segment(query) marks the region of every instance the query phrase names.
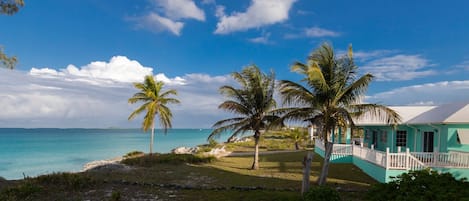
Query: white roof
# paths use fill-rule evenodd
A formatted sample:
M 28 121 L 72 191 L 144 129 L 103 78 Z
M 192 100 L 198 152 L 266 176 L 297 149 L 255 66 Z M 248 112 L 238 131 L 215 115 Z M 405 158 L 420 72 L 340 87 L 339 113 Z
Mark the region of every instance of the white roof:
M 414 118 L 406 123 L 413 124 L 418 124 L 441 123 L 449 124 L 462 123 L 469 123 L 469 103 L 465 102 L 460 102 L 462 103 L 457 103 L 447 104 L 439 106 L 420 115 Z
M 391 106 L 389 108 L 395 111 L 400 115 L 401 119 L 401 123 L 405 123 L 423 113 L 435 108 L 437 106 Z M 354 123 L 359 126 L 370 125 L 386 125 L 386 123 L 383 117 L 375 117 L 370 114 L 372 113 L 366 113 L 361 117 L 359 118 L 354 120 Z

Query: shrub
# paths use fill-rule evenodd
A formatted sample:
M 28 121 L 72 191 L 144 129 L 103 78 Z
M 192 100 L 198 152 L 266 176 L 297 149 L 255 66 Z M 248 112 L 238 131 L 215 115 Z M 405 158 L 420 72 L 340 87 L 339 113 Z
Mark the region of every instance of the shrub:
M 56 185 L 60 187 L 61 188 L 69 190 L 74 190 L 76 191 L 93 185 L 97 182 L 90 177 L 85 175 L 80 174 L 68 173 L 52 173 L 54 174 L 44 175 L 43 175 L 31 180 L 35 180 L 36 182 L 45 186 Z
M 145 154 L 141 151 L 132 151 L 123 156 L 125 158 L 130 158 L 135 157 L 142 156 Z
M 326 186 L 313 186 L 309 191 L 305 193 L 303 197 L 303 201 L 339 201 L 341 200 L 340 195 L 336 190 L 330 187 Z
M 141 157 L 125 159 L 121 162 L 127 165 L 139 166 L 146 167 L 150 167 L 156 164 L 178 164 L 189 163 L 193 164 L 204 163 L 208 163 L 212 162 L 215 158 L 212 156 L 206 156 L 208 157 L 189 154 L 175 154 L 169 153 L 171 154 L 159 154 L 145 155 Z
M 111 195 L 111 196 L 110 200 L 113 201 L 120 201 L 121 199 L 121 193 L 118 191 L 113 191 Z
M 437 201 L 462 200 L 468 200 L 469 196 L 469 184 L 465 179 L 457 180 L 449 173 L 443 173 L 441 174 L 435 171 L 427 170 L 422 170 L 418 171 L 411 171 L 398 176 L 391 182 L 383 184 L 377 184 L 372 187 L 368 193 L 367 200 L 376 201 L 389 201 L 387 200 L 412 201 L 428 200 Z
M 35 200 L 35 194 L 43 190 L 42 189 L 41 187 L 29 181 L 26 181 L 14 187 L 9 187 L 0 191 L 0 200 L 4 201 L 25 200 Z

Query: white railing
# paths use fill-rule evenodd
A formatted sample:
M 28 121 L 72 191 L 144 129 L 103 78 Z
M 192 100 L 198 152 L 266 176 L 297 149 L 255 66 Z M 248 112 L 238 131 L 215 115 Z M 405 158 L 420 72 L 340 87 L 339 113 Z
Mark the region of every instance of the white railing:
M 353 148 L 353 156 L 362 159 L 383 167 L 386 167 L 386 154 L 387 153 L 376 150 L 367 148 L 368 147 L 363 147 L 363 144 L 359 145 L 354 145 Z
M 345 156 L 352 155 L 352 145 L 350 144 L 334 144 L 332 154 L 336 155 Z M 324 141 L 320 139 L 316 139 L 315 142 L 315 147 L 321 149 L 321 150 L 325 150 L 324 145 Z
M 410 152 L 408 147 L 405 152 L 391 153 L 387 147 L 386 152 L 378 151 L 373 148 L 364 147 L 363 144 L 359 145 L 343 144 L 333 144 L 333 155 L 340 156 L 348 156 L 353 155 L 353 156 L 380 166 L 387 169 L 415 170 L 419 170 L 431 167 L 460 168 L 469 168 L 469 153 L 459 152 L 440 153 L 436 152 Z M 317 138 L 315 142 L 315 147 L 322 150 L 325 150 L 323 141 Z
M 424 152 L 412 152 L 412 155 L 420 161 L 421 161 L 426 165 L 432 167 L 442 167 L 463 168 L 469 168 L 469 153 L 454 152 L 444 153 L 440 153 L 436 152 L 432 153 Z

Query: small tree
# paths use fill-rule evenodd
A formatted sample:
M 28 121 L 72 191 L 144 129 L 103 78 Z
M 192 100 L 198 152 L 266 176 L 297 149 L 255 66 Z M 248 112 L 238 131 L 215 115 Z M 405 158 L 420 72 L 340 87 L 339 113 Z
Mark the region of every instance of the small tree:
M 173 104 L 180 103 L 180 101 L 169 96 L 173 95 L 177 95 L 177 90 L 172 90 L 164 91 L 162 90 L 164 83 L 160 81 L 156 82 L 151 74 L 144 77 L 144 83 L 134 83 L 134 87 L 140 90 L 127 100 L 131 104 L 139 102 L 143 102 L 144 103 L 129 115 L 128 120 L 130 120 L 134 118 L 142 112 L 147 111 L 142 124 L 142 127 L 145 132 L 151 128 L 150 154 L 153 154 L 153 149 L 155 121 L 155 116 L 159 116 L 159 121 L 164 130 L 165 134 L 167 131 L 167 129 L 172 127 L 171 121 L 172 117 L 172 113 L 166 104 Z
M 271 114 L 271 113 L 276 106 L 276 102 L 273 96 L 275 88 L 275 80 L 274 73 L 270 73 L 269 75 L 262 73 L 257 66 L 250 66 L 243 69 L 240 73 L 235 72 L 230 75 L 241 85 L 241 88 L 235 88 L 231 86 L 222 86 L 219 91 L 229 99 L 219 105 L 219 108 L 233 113 L 237 115 L 237 117 L 227 119 L 216 122 L 213 126 L 214 129 L 207 139 L 211 139 L 216 136 L 219 136 L 222 132 L 229 131 L 233 132 L 228 141 L 246 132 L 250 131 L 254 131 L 255 149 L 254 160 L 251 169 L 258 169 L 259 153 L 259 141 L 263 130 L 267 129 L 271 123 L 279 118 Z

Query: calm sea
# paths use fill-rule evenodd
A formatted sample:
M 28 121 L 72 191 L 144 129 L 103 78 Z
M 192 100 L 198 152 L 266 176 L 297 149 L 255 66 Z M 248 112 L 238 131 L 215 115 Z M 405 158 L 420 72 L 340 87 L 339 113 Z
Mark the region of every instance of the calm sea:
M 141 129 L 42 129 L 0 128 L 0 176 L 6 179 L 18 179 L 23 178 L 23 174 L 27 176 L 34 176 L 56 172 L 61 172 L 80 171 L 85 164 L 91 161 L 98 160 L 109 159 L 121 156 L 131 151 L 137 150 L 145 152 L 149 151 L 150 133 L 143 133 Z M 158 152 L 162 153 L 169 152 L 176 147 L 185 146 L 190 147 L 207 143 L 206 139 L 211 131 L 210 129 L 170 129 L 166 135 L 160 130 L 156 130 L 154 152 Z M 218 141 L 227 140 L 223 136 Z

